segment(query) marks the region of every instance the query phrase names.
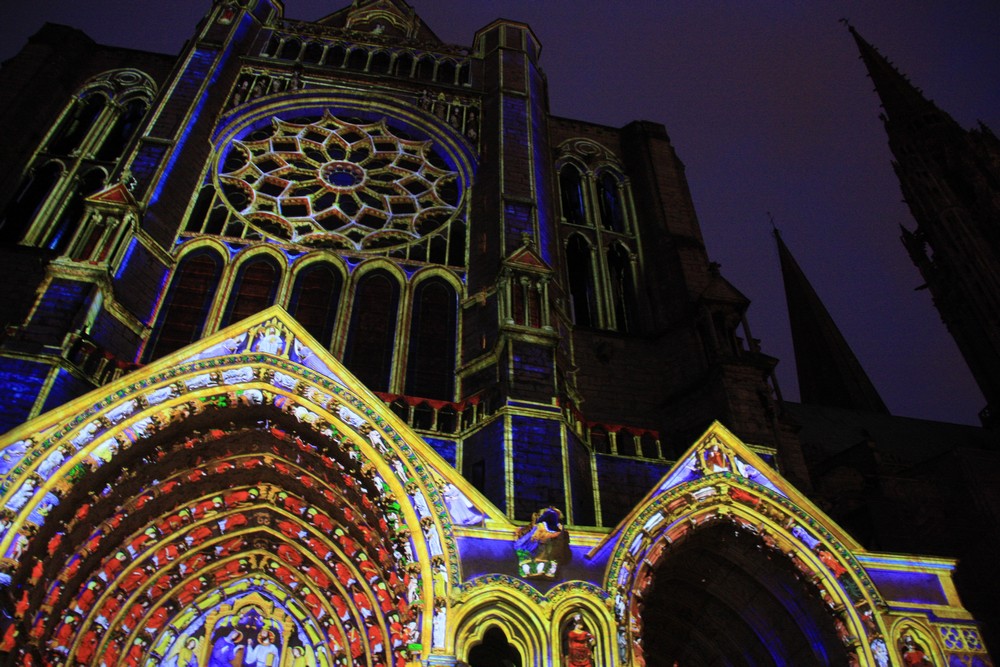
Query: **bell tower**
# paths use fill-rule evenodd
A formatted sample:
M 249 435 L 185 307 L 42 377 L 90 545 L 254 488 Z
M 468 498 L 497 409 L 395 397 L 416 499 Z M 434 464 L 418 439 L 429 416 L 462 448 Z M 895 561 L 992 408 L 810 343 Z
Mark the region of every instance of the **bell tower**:
M 1000 416 L 1000 141 L 985 124 L 968 131 L 928 99 L 876 49 L 849 26 L 880 99 L 883 120 L 904 198 L 917 224 L 915 230 L 901 229 L 902 241 L 930 291 L 934 303 L 988 402 L 979 415 L 985 426 L 995 426 Z

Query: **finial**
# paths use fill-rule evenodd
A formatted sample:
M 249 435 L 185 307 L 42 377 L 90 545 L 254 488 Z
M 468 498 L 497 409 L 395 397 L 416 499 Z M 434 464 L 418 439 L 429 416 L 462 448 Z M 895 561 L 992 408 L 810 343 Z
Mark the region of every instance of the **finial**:
M 767 215 L 773 231 L 777 234 L 778 230 L 775 223 L 774 216 L 772 215 L 770 211 L 769 211 L 765 213 Z

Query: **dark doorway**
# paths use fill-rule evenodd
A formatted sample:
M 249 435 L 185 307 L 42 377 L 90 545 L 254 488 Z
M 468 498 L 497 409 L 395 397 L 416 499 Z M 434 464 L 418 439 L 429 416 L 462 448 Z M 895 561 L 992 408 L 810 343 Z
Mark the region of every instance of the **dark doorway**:
M 468 656 L 469 667 L 521 667 L 521 657 L 515 648 L 509 644 L 503 631 L 495 626 L 488 629 L 484 635 L 482 643 L 472 648 Z
M 642 612 L 644 653 L 648 667 L 692 667 L 812 665 L 848 665 L 847 654 L 835 630 L 835 618 L 819 597 L 817 589 L 804 581 L 782 552 L 768 549 L 759 538 L 726 522 L 699 529 L 670 548 L 655 571 L 653 587 L 646 595 Z

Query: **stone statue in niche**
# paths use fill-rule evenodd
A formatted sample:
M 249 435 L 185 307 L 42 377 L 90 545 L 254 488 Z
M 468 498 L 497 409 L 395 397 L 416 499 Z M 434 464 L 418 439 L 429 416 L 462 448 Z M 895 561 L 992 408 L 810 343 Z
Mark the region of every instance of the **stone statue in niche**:
M 577 614 L 573 617 L 571 626 L 565 637 L 565 656 L 564 663 L 565 667 L 594 667 L 593 656 L 593 648 L 596 642 L 594 636 L 587 630 L 581 615 Z
M 568 533 L 562 524 L 563 516 L 560 510 L 550 506 L 534 514 L 530 524 L 519 529 L 514 545 L 518 560 L 519 574 L 527 578 L 541 578 L 552 579 L 556 577 L 559 566 L 569 562 L 571 558 Z
M 877 638 L 871 642 L 871 650 L 876 662 L 877 667 L 889 667 L 889 655 L 886 643 L 882 638 Z
M 921 646 L 917 644 L 912 635 L 905 634 L 900 643 L 900 648 L 902 664 L 908 667 L 923 667 L 932 666 L 933 662 L 929 659 Z
M 704 469 L 707 474 L 722 472 L 727 472 L 729 469 L 726 455 L 717 444 L 714 443 L 703 452 Z

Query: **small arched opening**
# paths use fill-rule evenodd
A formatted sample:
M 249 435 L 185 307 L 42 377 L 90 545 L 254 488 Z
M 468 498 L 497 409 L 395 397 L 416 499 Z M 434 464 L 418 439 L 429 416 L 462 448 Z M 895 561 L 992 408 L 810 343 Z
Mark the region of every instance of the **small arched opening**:
M 485 631 L 482 642 L 471 649 L 468 655 L 468 661 L 469 667 L 521 667 L 522 663 L 521 657 L 516 648 L 509 643 L 507 637 L 501 628 L 494 626 Z

